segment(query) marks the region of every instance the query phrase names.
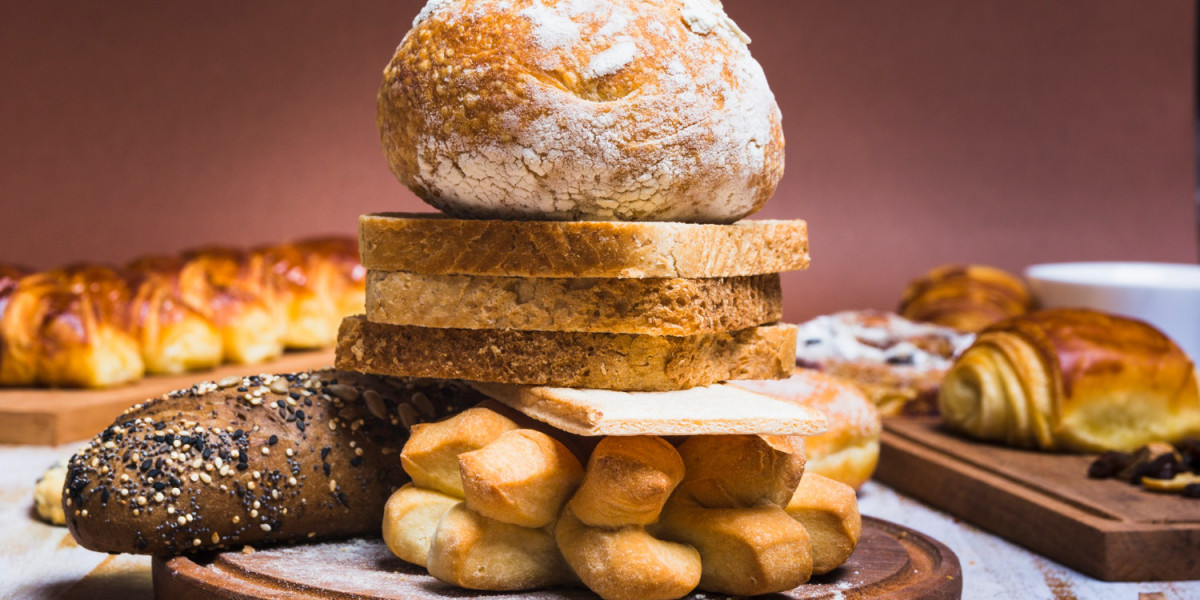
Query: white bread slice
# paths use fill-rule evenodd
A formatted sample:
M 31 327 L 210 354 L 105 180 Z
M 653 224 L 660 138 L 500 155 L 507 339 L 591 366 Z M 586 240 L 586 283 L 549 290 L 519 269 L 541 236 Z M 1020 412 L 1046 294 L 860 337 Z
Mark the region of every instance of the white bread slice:
M 374 270 L 420 273 L 522 277 L 671 278 L 735 277 L 806 269 L 809 264 L 807 226 L 803 220 L 745 220 L 732 224 L 703 224 L 653 222 L 463 220 L 432 213 L 384 213 L 359 216 L 360 246 L 363 267 Z
M 469 275 L 429 275 L 399 272 L 369 271 L 366 289 L 366 314 L 369 322 L 445 328 L 633 333 L 678 336 L 742 329 L 779 321 L 783 313 L 779 274 L 704 279 L 660 278 L 640 279 L 592 278 L 575 279 L 473 276 Z
M 477 390 L 531 417 L 573 434 L 588 436 L 749 434 L 809 436 L 821 433 L 826 429 L 826 417 L 817 409 L 784 401 L 727 384 L 718 384 L 681 390 L 658 392 L 631 392 L 486 383 L 471 383 Z

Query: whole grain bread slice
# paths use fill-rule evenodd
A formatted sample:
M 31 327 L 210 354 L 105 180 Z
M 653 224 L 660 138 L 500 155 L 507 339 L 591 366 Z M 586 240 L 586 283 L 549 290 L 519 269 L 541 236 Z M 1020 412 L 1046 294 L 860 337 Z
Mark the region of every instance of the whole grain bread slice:
M 635 333 L 678 336 L 737 330 L 779 321 L 782 315 L 780 279 L 777 274 L 705 279 L 662 278 L 640 279 L 590 278 L 579 279 L 500 277 L 461 275 L 427 275 L 399 272 L 370 271 L 367 278 L 366 315 L 370 322 L 443 328 Z
M 778 324 L 725 332 L 680 336 L 605 333 L 433 328 L 372 323 L 361 315 L 344 319 L 339 334 L 336 362 L 338 368 L 375 374 L 565 387 L 654 391 L 682 389 L 733 379 L 773 379 L 788 377 L 793 370 L 796 334 L 794 326 Z
M 718 384 L 681 390 L 657 392 L 637 392 L 486 383 L 471 383 L 475 389 L 529 416 L 570 433 L 589 436 L 628 435 L 702 435 L 725 434 L 815 435 L 826 431 L 826 418 L 819 410 L 750 391 L 734 385 Z
M 384 213 L 359 216 L 361 262 L 367 269 L 428 274 L 452 274 L 521 277 L 676 278 L 735 277 L 806 269 L 809 263 L 807 227 L 803 220 L 745 220 L 732 224 L 700 224 L 659 222 L 463 220 L 432 213 Z

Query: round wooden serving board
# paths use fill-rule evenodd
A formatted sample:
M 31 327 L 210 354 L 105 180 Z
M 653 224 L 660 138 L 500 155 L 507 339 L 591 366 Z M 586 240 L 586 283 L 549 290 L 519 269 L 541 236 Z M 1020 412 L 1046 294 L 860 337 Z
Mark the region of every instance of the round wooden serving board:
M 231 552 L 153 560 L 153 576 L 156 598 L 185 600 L 202 599 L 270 599 L 305 600 L 328 599 L 412 600 L 481 597 L 493 600 L 580 600 L 597 598 L 584 588 L 556 588 L 517 593 L 483 593 L 450 586 L 430 577 L 423 569 L 394 558 L 380 539 L 358 539 L 346 541 L 272 548 L 251 553 Z M 867 598 L 959 600 L 962 588 L 961 569 L 957 558 L 945 545 L 913 530 L 882 520 L 863 517 L 863 532 L 858 548 L 844 566 L 791 591 L 766 597 L 782 599 L 863 599 Z M 691 600 L 717 596 L 701 593 L 690 595 Z

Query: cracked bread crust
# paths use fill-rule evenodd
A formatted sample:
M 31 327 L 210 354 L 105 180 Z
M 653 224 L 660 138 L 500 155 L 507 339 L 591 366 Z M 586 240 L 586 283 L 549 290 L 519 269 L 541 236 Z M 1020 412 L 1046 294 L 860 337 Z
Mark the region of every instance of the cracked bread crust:
M 397 272 L 372 271 L 368 273 L 366 315 L 371 322 L 426 327 L 476 329 L 502 329 L 656 334 L 677 336 L 744 329 L 781 320 L 782 312 L 780 280 L 777 274 L 727 278 L 693 279 L 668 278 L 636 279 L 589 278 L 581 279 L 496 277 L 449 275 L 425 275 Z
M 715 0 L 618 0 L 610 2 L 581 2 L 570 0 L 432 0 L 422 11 L 385 69 L 377 105 L 377 123 L 388 164 L 399 180 L 432 206 L 455 216 L 478 218 L 571 220 L 634 220 L 730 223 L 759 210 L 773 193 L 784 169 L 784 143 L 780 112 L 761 67 L 750 54 L 746 37 Z
M 379 213 L 359 217 L 360 244 L 363 266 L 371 270 L 419 273 L 521 277 L 672 278 L 736 277 L 807 269 L 809 262 L 807 223 L 802 220 L 748 220 L 728 225 L 632 222 L 464 220 L 431 213 Z
M 345 318 L 339 333 L 336 366 L 341 369 L 386 375 L 564 387 L 651 391 L 682 389 L 734 379 L 775 379 L 790 376 L 795 358 L 795 326 L 778 324 L 720 333 L 686 336 L 498 330 L 442 329 L 371 323 L 362 316 Z

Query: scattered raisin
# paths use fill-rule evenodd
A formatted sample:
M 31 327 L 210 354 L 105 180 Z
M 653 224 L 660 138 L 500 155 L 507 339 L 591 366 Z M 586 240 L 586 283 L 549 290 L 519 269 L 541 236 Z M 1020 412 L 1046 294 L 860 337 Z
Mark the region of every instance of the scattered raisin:
M 1129 465 L 1132 460 L 1132 455 L 1116 451 L 1106 451 L 1090 464 L 1087 473 L 1089 478 L 1099 479 L 1110 478 L 1115 476 Z

